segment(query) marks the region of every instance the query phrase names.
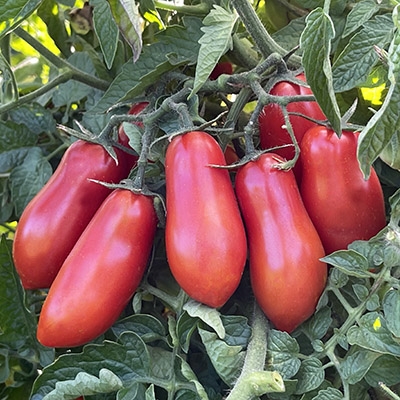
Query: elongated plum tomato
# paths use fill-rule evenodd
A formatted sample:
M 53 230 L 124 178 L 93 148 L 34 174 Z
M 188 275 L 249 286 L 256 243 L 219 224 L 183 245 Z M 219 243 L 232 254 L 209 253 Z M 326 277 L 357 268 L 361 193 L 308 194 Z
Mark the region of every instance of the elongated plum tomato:
M 180 286 L 190 297 L 211 307 L 220 307 L 229 299 L 238 286 L 243 272 L 247 254 L 247 243 L 243 224 L 228 171 L 210 166 L 210 164 L 226 165 L 223 152 L 214 138 L 204 132 L 194 131 L 174 138 L 167 148 L 165 164 L 166 174 L 166 206 L 167 210 L 166 229 L 166 252 L 171 271 Z
M 249 257 L 251 284 L 257 301 L 264 312 L 278 330 L 291 332 L 304 321 L 313 314 L 318 300 L 325 286 L 327 274 L 327 265 L 319 260 L 325 255 L 321 241 L 304 207 L 293 172 L 281 170 L 274 167 L 282 158 L 271 153 L 261 155 L 256 161 L 252 161 L 239 168 L 236 177 L 235 189 L 245 223 L 249 245 Z
M 264 107 L 259 117 L 260 148 L 267 149 L 284 145 L 293 144 L 288 131 L 283 127 L 285 124 L 284 117 L 280 107 L 276 103 L 272 103 Z M 302 102 L 293 102 L 287 105 L 288 112 L 294 112 L 299 113 L 317 120 L 325 120 L 326 118 L 319 106 L 315 101 L 304 101 Z M 276 84 L 269 93 L 277 96 L 313 95 L 310 88 L 284 81 Z M 291 115 L 289 118 L 297 141 L 300 144 L 305 132 L 312 127 L 316 126 L 315 123 L 300 116 Z M 292 159 L 295 154 L 293 146 L 273 150 L 275 153 L 288 160 Z M 299 181 L 301 174 L 300 158 L 294 168 L 294 173 Z M 299 80 L 306 81 L 305 75 L 302 73 L 296 76 Z
M 13 257 L 16 269 L 25 289 L 49 288 L 62 264 L 83 231 L 103 201 L 109 195 L 109 189 L 97 183 L 89 181 L 89 178 L 116 184 L 127 175 L 127 168 L 121 151 L 116 150 L 119 161 L 118 166 L 101 145 L 93 144 L 78 140 L 68 148 L 56 170 L 50 179 L 24 210 L 18 223 L 13 246 Z
M 122 124 L 121 124 L 118 130 L 118 139 L 120 144 L 129 149 L 131 149 L 129 145 L 129 138 L 126 134 Z M 127 114 L 133 115 L 137 115 L 141 112 L 148 106 L 148 102 L 140 102 L 132 105 Z M 139 156 L 129 154 L 125 152 L 123 157 L 126 159 L 129 170 L 135 166 Z M 136 122 L 137 126 L 141 127 L 144 125 L 140 122 Z
M 37 332 L 38 341 L 48 347 L 72 347 L 82 345 L 94 339 L 110 328 L 119 316 L 137 288 L 143 276 L 151 250 L 156 229 L 157 221 L 152 198 L 122 189 L 115 189 L 105 200 L 69 254 L 52 285 L 46 298 L 40 314 Z
M 358 135 L 348 131 L 343 131 L 340 137 L 332 130 L 319 125 L 306 132 L 301 143 L 302 165 L 302 180 L 300 188 L 303 200 L 307 210 L 320 236 L 326 252 L 329 254 L 337 250 L 346 249 L 349 244 L 356 240 L 367 240 L 379 232 L 386 224 L 384 199 L 381 185 L 375 171 L 372 167 L 369 179 L 365 180 L 359 166 L 357 155 L 357 147 Z

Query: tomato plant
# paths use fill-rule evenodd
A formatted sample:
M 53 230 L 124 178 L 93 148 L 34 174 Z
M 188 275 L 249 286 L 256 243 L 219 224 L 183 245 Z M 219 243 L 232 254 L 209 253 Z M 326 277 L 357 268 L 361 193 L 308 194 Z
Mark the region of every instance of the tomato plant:
M 129 190 L 117 189 L 108 196 L 78 240 L 65 260 L 50 289 L 42 308 L 38 325 L 37 336 L 40 343 L 50 347 L 63 347 L 80 346 L 94 339 L 106 331 L 118 318 L 137 288 L 143 276 L 150 254 L 157 224 L 152 198 L 135 194 Z
M 302 175 L 301 190 L 303 201 L 323 243 L 325 249 L 328 254 L 334 251 L 346 249 L 349 244 L 356 240 L 367 240 L 378 233 L 386 225 L 385 206 L 382 188 L 374 169 L 371 169 L 370 179 L 365 179 L 360 169 L 356 155 L 358 134 L 344 130 L 340 137 L 332 130 L 318 125 L 306 132 L 300 146 L 302 154 Z
M 13 245 L 13 256 L 15 265 L 23 284 L 26 289 L 49 288 L 67 256 L 96 211 L 109 193 L 108 189 L 89 180 L 94 179 L 116 184 L 127 175 L 127 169 L 122 153 L 118 151 L 119 157 L 119 164 L 115 162 L 102 146 L 79 140 L 70 146 L 51 178 L 38 194 L 33 198 L 24 211 L 19 221 Z
M 262 149 L 267 149 L 286 145 L 290 145 L 293 143 L 288 132 L 283 114 L 280 106 L 275 102 L 265 106 L 259 118 L 260 134 L 260 145 Z M 300 101 L 287 104 L 287 111 L 304 115 L 306 117 L 299 115 L 290 115 L 289 117 L 296 140 L 299 144 L 306 131 L 317 124 L 305 118 L 308 117 L 317 120 L 322 120 L 326 119 L 318 104 L 314 101 Z M 313 94 L 309 87 L 285 81 L 277 83 L 270 91 L 270 95 L 281 96 L 308 95 Z M 293 159 L 295 152 L 293 146 L 274 149 L 274 152 L 288 160 Z M 294 167 L 295 175 L 299 178 L 301 169 L 299 161 Z M 296 78 L 306 83 L 306 79 L 304 73 L 299 73 Z
M 247 243 L 242 221 L 228 172 L 211 165 L 225 165 L 224 155 L 219 145 L 211 136 L 204 132 L 193 131 L 174 138 L 168 147 L 165 160 L 167 213 L 166 228 L 166 252 L 171 271 L 182 288 L 193 298 L 212 307 L 222 307 L 238 287 L 246 261 Z
M 236 191 L 246 227 L 249 242 L 250 272 L 252 287 L 256 298 L 262 309 L 277 329 L 291 332 L 314 313 L 319 298 L 325 286 L 327 274 L 327 265 L 319 260 L 325 255 L 321 241 L 305 209 L 292 171 L 279 170 L 276 165 L 284 160 L 272 153 L 262 155 L 257 159 L 240 168 L 236 176 Z

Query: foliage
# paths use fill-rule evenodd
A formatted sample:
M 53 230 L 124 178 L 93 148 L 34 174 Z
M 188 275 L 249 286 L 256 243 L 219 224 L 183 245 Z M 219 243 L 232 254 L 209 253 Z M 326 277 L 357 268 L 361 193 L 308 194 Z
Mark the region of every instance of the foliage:
M 187 1 L 148 0 L 137 2 L 96 0 L 75 4 L 70 0 L 18 0 L 0 3 L 0 222 L 0 399 L 74 399 L 83 395 L 91 399 L 193 399 L 210 400 L 242 398 L 324 400 L 397 398 L 400 391 L 400 227 L 400 175 L 397 169 L 400 150 L 400 81 L 400 39 L 397 1 L 339 0 Z M 247 268 L 235 293 L 221 309 L 213 309 L 189 299 L 171 276 L 165 254 L 162 204 L 159 225 L 150 266 L 136 293 L 119 320 L 102 336 L 82 347 L 70 349 L 48 349 L 39 344 L 36 338 L 37 318 L 47 291 L 24 291 L 13 265 L 11 246 L 15 226 L 25 207 L 50 177 L 62 155 L 77 136 L 107 144 L 123 122 L 132 148 L 141 153 L 142 163 L 130 174 L 163 199 L 165 192 L 164 158 L 169 136 L 193 130 L 205 130 L 217 138 L 223 148 L 232 142 L 239 156 L 258 146 L 257 116 L 264 105 L 276 101 L 284 110 L 288 100 L 267 95 L 275 82 L 290 78 L 303 67 L 310 87 L 333 128 L 339 135 L 343 127 L 361 130 L 357 158 L 366 177 L 372 164 L 376 168 L 386 197 L 388 226 L 369 241 L 356 241 L 346 249 L 327 255 L 323 260 L 330 265 L 328 282 L 314 315 L 291 334 L 277 330 L 252 306 L 253 300 Z M 233 62 L 235 72 L 212 81 L 207 78 L 220 60 Z M 140 116 L 126 115 L 130 104 L 145 100 L 150 104 Z M 127 122 L 143 122 L 141 129 Z M 364 94 L 374 91 L 373 102 Z

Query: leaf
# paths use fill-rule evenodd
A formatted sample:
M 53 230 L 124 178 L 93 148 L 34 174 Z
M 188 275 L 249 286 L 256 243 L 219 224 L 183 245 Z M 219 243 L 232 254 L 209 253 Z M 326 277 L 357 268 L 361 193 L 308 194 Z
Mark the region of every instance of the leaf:
M 9 1 L 3 1 L 0 5 L 0 39 L 17 26 L 37 9 L 41 2 L 41 0 L 17 0 L 13 1 L 7 0 Z
M 342 393 L 337 389 L 333 388 L 328 388 L 318 392 L 318 395 L 313 398 L 313 400 L 340 400 L 344 398 Z
M 365 23 L 362 29 L 351 38 L 346 46 L 334 62 L 332 69 L 334 88 L 337 92 L 341 92 L 352 89 L 366 81 L 369 74 L 372 70 L 378 59 L 378 55 L 373 46 L 384 47 L 390 42 L 393 32 L 393 23 L 389 15 L 378 15 L 371 20 Z
M 198 319 L 195 317 L 191 317 L 185 310 L 179 317 L 177 323 L 176 330 L 180 345 L 185 353 L 187 353 L 189 349 L 191 336 L 198 326 Z
M 383 355 L 376 360 L 365 376 L 365 380 L 370 386 L 375 387 L 379 385 L 379 383 L 384 382 L 389 386 L 395 385 L 400 382 L 400 376 L 399 372 L 400 368 L 400 358 L 387 355 Z
M 342 37 L 345 37 L 356 31 L 357 29 L 361 27 L 375 14 L 379 11 L 379 7 L 377 3 L 373 0 L 362 0 L 362 1 L 355 3 L 353 8 L 350 11 L 347 16 L 345 28 Z M 375 34 L 375 32 L 372 33 Z
M 272 38 L 285 49 L 293 49 L 299 45 L 301 35 L 306 25 L 305 20 L 305 16 L 297 18 L 290 21 L 289 24 L 273 34 Z
M 400 343 L 396 342 L 388 329 L 384 317 L 376 312 L 371 312 L 362 316 L 359 322 L 359 326 L 352 326 L 347 333 L 347 338 L 350 345 L 357 345 L 361 347 L 378 353 L 399 356 L 400 354 Z
M 131 99 L 141 94 L 144 89 L 151 85 L 163 74 L 174 69 L 177 66 L 185 64 L 193 64 L 196 62 L 199 45 L 198 41 L 201 35 L 201 20 L 193 17 L 183 17 L 184 26 L 173 25 L 156 35 L 157 42 L 145 47 L 141 55 L 136 63 L 128 62 L 123 66 L 121 72 L 114 80 L 104 95 L 95 106 L 88 110 L 92 113 L 101 113 L 120 101 Z
M 198 380 L 196 376 L 190 366 L 185 360 L 180 357 L 178 357 L 178 359 L 180 363 L 180 371 L 185 378 L 186 379 L 190 382 L 193 383 L 195 391 L 194 393 L 198 395 L 198 397 L 196 396 L 192 398 L 196 399 L 198 398 L 201 400 L 209 400 L 209 399 L 206 392 L 204 388 Z M 188 399 L 186 391 L 186 395 L 182 396 L 182 400 L 184 400 Z M 178 395 L 177 398 L 179 397 Z
M 383 302 L 383 310 L 387 324 L 387 326 L 391 333 L 398 338 L 400 338 L 400 291 L 397 289 L 392 289 L 387 291 L 384 297 Z
M 361 254 L 353 250 L 339 250 L 321 259 L 322 261 L 327 263 L 339 269 L 339 270 L 347 275 L 363 278 L 370 276 L 368 269 L 369 265 L 368 260 Z
M 330 307 L 324 307 L 319 310 L 310 318 L 302 325 L 302 330 L 306 331 L 308 336 L 311 341 L 323 338 L 327 332 L 332 322 L 331 311 Z
M 53 172 L 51 165 L 43 155 L 41 149 L 37 147 L 33 147 L 28 150 L 22 164 L 13 169 L 10 175 L 10 188 L 12 201 L 14 202 L 16 215 L 20 216 L 27 205 L 40 190 L 50 178 Z
M 267 356 L 272 367 L 272 368 L 280 373 L 284 379 L 290 379 L 297 373 L 300 367 L 301 363 L 298 357 L 300 350 L 299 346 L 296 340 L 289 335 L 288 333 L 272 329 L 269 333 L 267 345 Z
M 300 38 L 300 46 L 303 52 L 302 60 L 305 71 L 306 79 L 318 103 L 337 134 L 341 134 L 340 110 L 336 101 L 333 85 L 332 74 L 330 60 L 331 41 L 335 35 L 333 23 L 329 16 L 320 8 L 316 8 L 306 17 L 306 26 Z
M 91 375 L 99 376 L 100 370 L 105 368 L 111 371 L 122 381 L 123 385 L 131 385 L 136 378 L 141 379 L 148 377 L 150 370 L 150 357 L 145 344 L 139 336 L 131 332 L 127 332 L 120 336 L 119 343 L 109 341 L 105 341 L 101 344 L 92 344 L 86 345 L 81 353 L 66 353 L 61 355 L 54 363 L 43 369 L 42 373 L 36 380 L 33 387 L 32 395 L 32 400 L 41 400 L 47 394 L 54 390 L 57 382 L 69 380 L 74 380 L 79 372 L 85 372 Z
M 232 33 L 237 20 L 237 14 L 227 10 L 215 4 L 213 8 L 203 21 L 203 26 L 201 29 L 204 34 L 199 40 L 200 48 L 198 55 L 195 77 L 193 88 L 189 98 L 198 92 L 210 75 L 219 60 L 228 50 L 232 48 Z
M 362 349 L 360 349 L 351 354 L 348 354 L 347 356 L 341 364 L 340 369 L 342 375 L 347 382 L 352 385 L 362 380 L 376 359 L 381 356 L 381 354 L 369 351 Z
M 224 339 L 225 335 L 225 328 L 222 322 L 221 315 L 217 309 L 209 307 L 205 305 L 194 300 L 190 300 L 184 304 L 183 309 L 192 317 L 197 317 L 207 324 L 209 326 L 214 329 L 220 339 Z
M 79 372 L 73 380 L 67 380 L 55 383 L 55 388 L 42 399 L 49 400 L 72 399 L 81 395 L 93 395 L 99 393 L 108 393 L 116 391 L 122 387 L 122 382 L 113 372 L 106 369 L 100 369 L 99 373 L 99 377 L 94 376 L 85 372 Z
M 91 0 L 90 3 L 93 7 L 93 27 L 97 37 L 99 40 L 100 47 L 106 64 L 109 69 L 112 67 L 118 47 L 119 32 L 118 27 L 111 11 L 110 4 L 105 0 Z
M 322 364 L 320 360 L 316 358 L 311 357 L 306 359 L 302 362 L 296 377 L 298 381 L 295 394 L 302 394 L 315 389 L 321 385 L 324 380 L 325 376 L 324 369 L 322 368 Z
M 374 114 L 360 134 L 359 138 L 357 154 L 363 174 L 365 178 L 369 178 L 372 163 L 373 163 L 392 138 L 393 135 L 399 135 L 400 129 L 400 114 L 398 110 L 398 105 L 400 101 L 400 64 L 399 60 L 400 54 L 400 32 L 397 31 L 391 43 L 388 53 L 388 60 L 389 70 L 388 75 L 390 82 L 388 92 L 382 105 L 378 111 Z
M 238 345 L 244 347 L 242 348 L 246 348 L 252 333 L 246 317 L 239 315 L 221 315 L 221 319 L 225 328 L 225 334 L 224 341 L 229 345 L 234 346 Z
M 203 343 L 213 366 L 218 374 L 224 382 L 232 387 L 239 374 L 244 361 L 244 353 L 241 346 L 230 346 L 222 340 L 220 340 L 216 334 L 199 328 L 198 330 Z
M 115 20 L 118 26 L 120 31 L 131 48 L 133 53 L 133 61 L 136 62 L 140 55 L 142 48 L 141 23 L 141 17 L 139 11 L 139 6 L 134 1 L 124 0 L 110 0 L 109 3 Z

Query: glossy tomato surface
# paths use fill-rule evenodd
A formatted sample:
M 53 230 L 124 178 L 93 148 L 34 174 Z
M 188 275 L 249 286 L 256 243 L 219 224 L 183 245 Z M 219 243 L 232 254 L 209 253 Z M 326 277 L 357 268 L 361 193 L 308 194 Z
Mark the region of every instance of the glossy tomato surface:
M 62 264 L 83 231 L 103 201 L 111 193 L 109 189 L 88 179 L 93 179 L 113 183 L 117 183 L 126 176 L 127 168 L 121 153 L 117 151 L 119 161 L 118 166 L 102 146 L 78 140 L 68 148 L 56 170 L 48 182 L 27 206 L 19 220 L 13 245 L 13 255 L 14 263 L 23 285 L 27 289 L 49 288 Z
M 285 123 L 283 114 L 279 105 L 272 103 L 264 107 L 259 117 L 260 148 L 267 149 L 288 144 L 292 144 L 292 141 L 287 130 L 283 127 Z M 317 120 L 325 120 L 326 118 L 319 106 L 316 102 L 307 101 L 290 103 L 287 107 L 288 112 L 294 112 L 299 113 Z M 276 84 L 272 89 L 270 94 L 279 96 L 312 95 L 311 88 L 284 81 Z M 317 124 L 300 116 L 291 115 L 290 120 L 297 142 L 300 143 L 306 131 Z M 295 152 L 293 146 L 274 150 L 274 152 L 287 160 L 293 159 Z M 299 159 L 294 168 L 295 175 L 299 179 L 301 171 Z M 305 75 L 302 73 L 295 77 L 305 82 L 306 80 Z
M 250 251 L 249 258 L 251 283 L 256 298 L 261 308 L 277 329 L 291 332 L 314 313 L 317 302 L 325 286 L 327 274 L 327 266 L 319 260 L 325 255 L 321 241 L 304 207 L 293 172 L 280 170 L 273 166 L 284 159 L 270 153 L 261 155 L 256 161 L 251 161 L 239 169 L 236 176 L 236 191 L 246 228 Z
M 165 164 L 166 174 L 166 205 L 167 209 L 166 230 L 166 248 L 168 261 L 174 277 L 185 292 L 194 299 L 211 307 L 220 307 L 229 299 L 239 285 L 246 260 L 247 246 L 244 228 L 228 171 L 210 166 L 209 164 L 226 165 L 223 152 L 216 140 L 206 133 L 194 131 L 174 138 L 167 148 Z
M 153 205 L 152 198 L 135 194 L 128 190 L 117 189 L 108 196 L 91 221 L 68 256 L 49 291 L 40 314 L 37 333 L 38 341 L 48 347 L 72 347 L 82 345 L 94 339 L 110 328 L 119 316 L 139 285 L 145 271 L 155 235 L 157 220 Z
M 118 137 L 119 143 L 126 147 L 126 148 L 131 149 L 129 142 L 129 138 L 126 134 L 122 124 L 121 124 L 118 130 Z M 139 102 L 141 103 L 136 103 L 132 105 L 127 114 L 134 115 L 138 115 L 148 106 L 148 102 Z M 124 157 L 128 165 L 129 170 L 135 166 L 139 156 L 129 154 L 125 152 Z M 137 122 L 137 126 L 143 126 L 142 122 Z
M 315 127 L 306 133 L 301 144 L 302 160 L 302 172 L 301 193 L 308 212 L 320 236 L 327 253 L 346 248 L 352 242 L 356 240 L 367 240 L 379 232 L 386 224 L 384 200 L 382 189 L 375 171 L 372 168 L 369 180 L 364 179 L 356 156 L 358 135 L 347 131 L 342 132 L 340 139 L 333 130 L 322 127 Z

